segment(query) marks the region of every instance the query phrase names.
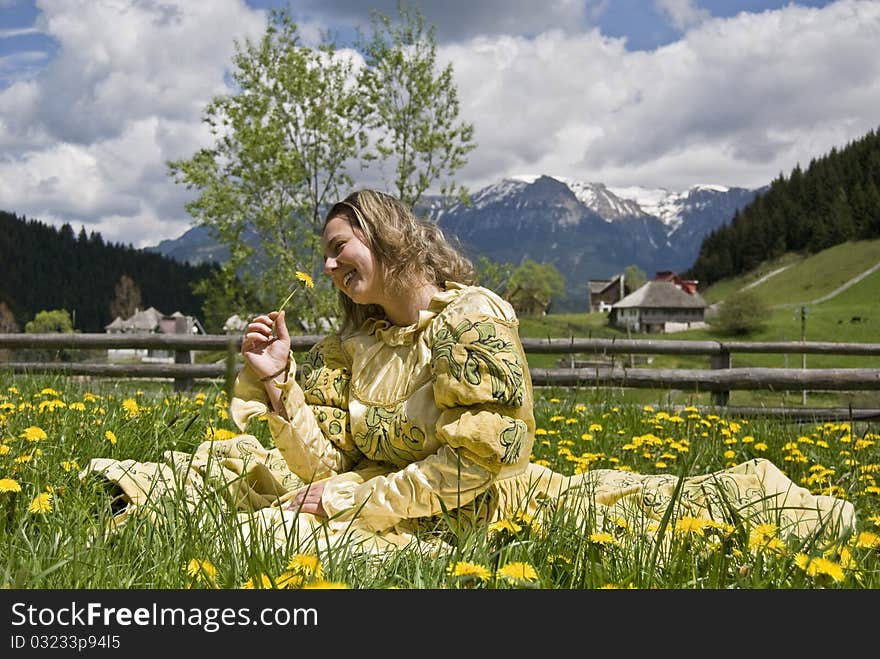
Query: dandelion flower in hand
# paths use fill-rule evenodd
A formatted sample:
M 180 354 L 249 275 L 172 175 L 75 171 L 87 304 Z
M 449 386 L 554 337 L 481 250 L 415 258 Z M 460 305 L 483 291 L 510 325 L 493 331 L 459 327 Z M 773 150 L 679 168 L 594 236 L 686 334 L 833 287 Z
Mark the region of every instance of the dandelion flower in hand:
M 312 277 L 305 272 L 297 271 L 295 274 L 296 279 L 300 282 L 307 288 L 314 288 L 314 282 Z M 289 294 L 282 303 L 278 306 L 277 310 L 280 314 L 294 295 L 298 289 L 295 285 Z M 274 334 L 275 322 L 277 321 L 273 321 L 273 332 Z

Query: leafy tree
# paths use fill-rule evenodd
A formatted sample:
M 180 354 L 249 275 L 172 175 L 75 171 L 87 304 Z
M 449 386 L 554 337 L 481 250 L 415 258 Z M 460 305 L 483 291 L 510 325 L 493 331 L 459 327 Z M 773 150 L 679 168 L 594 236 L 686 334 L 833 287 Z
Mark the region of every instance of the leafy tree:
M 141 291 L 132 278 L 126 274 L 122 274 L 114 288 L 115 296 L 109 307 L 110 315 L 114 318 L 118 317 L 124 319 L 130 318 L 136 311 L 142 307 Z
M 25 333 L 74 333 L 73 323 L 70 313 L 64 309 L 41 311 L 36 314 L 33 320 L 26 322 L 25 329 Z
M 451 175 L 466 164 L 466 155 L 477 146 L 472 140 L 474 131 L 472 124 L 458 121 L 459 103 L 451 63 L 436 74 L 436 46 L 434 25 L 426 29 L 422 13 L 398 1 L 399 25 L 375 10 L 371 14 L 372 35 L 368 38 L 359 35 L 357 46 L 363 52 L 366 64 L 361 81 L 372 110 L 371 126 L 377 130 L 376 148 L 381 159 L 393 161 L 395 175 L 393 184 L 399 198 L 414 207 L 423 194 L 435 181 Z M 467 200 L 467 191 L 453 182 L 445 182 L 440 190 L 442 195 Z
M 303 45 L 288 10 L 272 10 L 266 32 L 258 43 L 237 43 L 231 76 L 238 92 L 213 98 L 203 116 L 213 135 L 214 144 L 197 152 L 192 158 L 167 163 L 174 180 L 199 193 L 186 207 L 198 225 L 206 226 L 229 251 L 229 258 L 212 278 L 201 281 L 194 290 L 206 296 L 204 315 L 210 319 L 234 313 L 244 316 L 276 307 L 297 283 L 296 271 L 315 275 L 316 287 L 292 299 L 290 312 L 310 321 L 332 313 L 336 299 L 330 283 L 318 275 L 322 266 L 320 233 L 327 208 L 353 186 L 352 168 L 364 168 L 377 159 L 395 159 L 397 189 L 404 199 L 413 204 L 430 185 L 464 165 L 464 156 L 470 149 L 471 127 L 454 123 L 459 109 L 450 67 L 434 77 L 435 53 L 433 30 L 425 31 L 421 16 L 403 10 L 403 26 L 398 28 L 380 14 L 374 14 L 374 31 L 370 39 L 359 38 L 367 65 L 358 69 L 351 54 L 340 53 L 327 35 L 316 49 Z M 444 182 L 444 191 L 456 188 Z
M 484 255 L 480 255 L 474 262 L 476 273 L 477 282 L 481 285 L 503 296 L 507 289 L 514 268 L 512 264 L 507 262 L 501 263 L 495 261 Z
M 770 310 L 766 303 L 751 288 L 735 292 L 721 303 L 717 312 L 709 321 L 710 325 L 720 333 L 730 335 L 746 335 L 757 331 L 763 328 L 769 319 Z
M 553 298 L 564 293 L 565 289 L 565 278 L 554 265 L 547 263 L 539 264 L 533 260 L 527 259 L 514 271 L 510 278 L 505 296 L 519 313 L 528 315 L 545 313 L 548 309 Z
M 73 323 L 70 313 L 65 309 L 55 309 L 57 310 L 39 311 L 32 320 L 25 324 L 25 333 L 74 333 Z M 26 358 L 32 358 L 40 360 L 53 360 L 70 361 L 70 353 L 67 349 L 51 350 L 36 350 L 22 351 Z
M 638 289 L 645 284 L 647 280 L 647 276 L 645 272 L 635 264 L 626 266 L 624 273 L 624 287 L 627 294 L 631 293 Z
M 222 305 L 225 313 L 249 314 L 254 310 L 240 306 L 246 299 L 262 310 L 274 309 L 286 296 L 299 271 L 315 274 L 320 266 L 320 232 L 324 207 L 354 182 L 345 167 L 367 146 L 366 124 L 368 109 L 356 84 L 352 58 L 339 56 L 333 44 L 324 42 L 317 50 L 302 45 L 296 27 L 286 10 L 274 10 L 260 43 L 237 44 L 232 77 L 240 93 L 215 97 L 207 107 L 204 118 L 215 139 L 214 146 L 199 150 L 191 159 L 168 163 L 175 180 L 200 193 L 186 208 L 198 224 L 208 227 L 229 250 L 229 259 L 213 279 L 201 282 L 197 290 L 212 294 L 205 307 Z M 304 295 L 296 297 L 290 307 L 303 315 L 307 315 Z M 330 286 L 316 287 L 326 308 L 331 303 Z M 256 244 L 242 238 L 253 234 Z

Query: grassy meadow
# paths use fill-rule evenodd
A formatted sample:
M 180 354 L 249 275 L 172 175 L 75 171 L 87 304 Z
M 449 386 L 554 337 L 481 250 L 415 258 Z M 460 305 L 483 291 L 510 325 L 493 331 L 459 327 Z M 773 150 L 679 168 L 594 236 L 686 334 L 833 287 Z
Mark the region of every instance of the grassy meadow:
M 823 300 L 847 282 L 880 263 L 880 240 L 845 243 L 811 256 L 787 254 L 777 260 L 765 263 L 743 276 L 719 282 L 699 292 L 708 304 L 716 304 L 743 287 L 750 286 L 770 310 L 762 328 L 746 336 L 727 336 L 711 328 L 690 330 L 663 335 L 625 332 L 608 326 L 606 313 L 551 314 L 541 317 L 520 318 L 522 336 L 543 338 L 547 337 L 640 338 L 683 340 L 788 342 L 799 341 L 870 343 L 880 342 L 880 271 L 874 272 L 840 293 Z M 730 405 L 830 406 L 880 408 L 880 392 L 787 392 L 731 391 Z M 732 354 L 732 367 L 819 368 L 880 368 L 880 357 L 783 354 Z M 625 397 L 634 402 L 659 402 L 682 405 L 709 405 L 709 394 L 699 395 L 669 390 L 628 390 Z M 710 368 L 709 356 L 657 355 L 635 366 L 663 368 Z M 529 366 L 545 368 L 558 366 L 561 355 L 529 354 Z M 579 359 L 589 359 L 591 355 L 575 355 Z
M 859 517 L 856 531 L 834 543 L 784 538 L 773 524 L 713 523 L 669 515 L 651 529 L 632 529 L 625 523 L 582 525 L 561 512 L 542 528 L 526 518 L 508 520 L 459 539 L 453 554 L 433 558 L 405 549 L 379 562 L 357 555 L 320 555 L 280 549 L 267 542 L 246 543 L 232 530 L 234 513 L 219 503 L 194 513 L 181 500 L 163 499 L 162 524 L 137 516 L 113 532 L 106 531 L 120 505 L 102 479 L 78 477 L 93 457 L 160 461 L 165 451 L 191 452 L 202 442 L 235 436 L 222 381 L 199 380 L 190 392 L 174 392 L 171 382 L 14 375 L 0 371 L 0 587 L 29 589 L 334 588 L 500 589 L 504 588 L 773 589 L 880 589 L 880 449 L 877 423 L 859 421 L 802 423 L 769 418 L 736 418 L 734 409 L 710 408 L 708 393 L 600 387 L 536 390 L 537 441 L 531 459 L 566 474 L 608 468 L 647 474 L 697 475 L 723 469 L 753 458 L 768 458 L 801 487 L 851 501 Z M 880 271 L 836 296 L 816 302 L 880 261 L 880 240 L 842 245 L 810 257 L 790 255 L 735 280 L 722 282 L 701 292 L 711 304 L 750 284 L 771 309 L 764 329 L 738 340 L 793 341 L 802 339 L 801 306 L 806 309 L 805 339 L 812 341 L 878 342 Z M 521 318 L 522 337 L 627 337 L 607 324 L 606 314 L 554 314 Z M 787 405 L 880 407 L 876 393 L 733 392 L 730 405 Z M 733 355 L 733 366 L 801 367 L 801 355 Z M 880 366 L 880 359 L 808 355 L 806 367 Z M 708 368 L 708 358 L 658 355 L 638 367 Z M 710 328 L 662 336 L 633 334 L 631 338 L 725 340 Z M 556 367 L 562 355 L 529 355 L 530 367 Z M 248 429 L 268 448 L 272 440 L 264 422 Z
M 162 503 L 162 524 L 137 516 L 113 532 L 105 532 L 116 506 L 102 479 L 79 479 L 78 472 L 96 457 L 157 461 L 165 451 L 192 451 L 202 442 L 235 435 L 222 385 L 203 382 L 188 393 L 173 392 L 171 384 L 0 374 L 0 585 L 6 588 L 57 589 L 295 588 L 540 589 L 874 589 L 880 587 L 880 452 L 876 427 L 858 423 L 785 424 L 779 421 L 737 418 L 623 402 L 600 390 L 540 389 L 536 406 L 538 433 L 532 459 L 567 474 L 601 468 L 682 475 L 709 473 L 756 457 L 771 459 L 796 483 L 815 493 L 831 494 L 853 502 L 859 519 L 855 532 L 832 544 L 781 537 L 774 524 L 714 523 L 671 515 L 649 529 L 630 529 L 625 522 L 579 525 L 560 512 L 544 528 L 525 518 L 511 519 L 461 538 L 454 554 L 432 558 L 406 549 L 377 563 L 362 556 L 283 551 L 265 542 L 246 543 L 232 531 L 231 512 L 218 504 L 193 513 L 172 497 Z M 267 447 L 272 442 L 264 422 L 250 429 Z

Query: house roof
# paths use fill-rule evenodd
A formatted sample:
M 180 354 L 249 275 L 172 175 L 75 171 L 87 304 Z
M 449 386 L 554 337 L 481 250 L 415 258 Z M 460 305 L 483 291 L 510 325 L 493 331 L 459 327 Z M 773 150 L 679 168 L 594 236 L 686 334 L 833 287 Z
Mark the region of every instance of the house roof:
M 683 291 L 673 283 L 669 281 L 654 281 L 648 282 L 632 293 L 614 304 L 611 308 L 704 308 L 709 306 L 698 293 L 689 294 Z
M 601 293 L 613 285 L 618 286 L 623 275 L 619 274 L 609 279 L 592 279 L 588 280 L 588 286 L 590 293 Z
M 144 310 L 137 310 L 131 317 L 124 319 L 117 317 L 109 324 L 105 326 L 105 331 L 118 330 L 123 332 L 136 331 L 154 331 L 159 325 L 160 321 L 165 315 L 152 306 Z

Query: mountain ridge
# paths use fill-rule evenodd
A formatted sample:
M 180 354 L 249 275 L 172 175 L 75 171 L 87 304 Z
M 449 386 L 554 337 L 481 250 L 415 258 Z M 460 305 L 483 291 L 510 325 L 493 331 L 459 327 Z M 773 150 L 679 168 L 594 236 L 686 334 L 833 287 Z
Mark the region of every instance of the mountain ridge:
M 761 190 L 702 184 L 680 191 L 635 186 L 619 187 L 547 175 L 523 175 L 505 178 L 471 194 L 470 204 L 450 203 L 438 196 L 425 196 L 416 211 L 435 220 L 446 233 L 457 240 L 469 257 L 485 256 L 495 261 L 518 264 L 527 259 L 553 264 L 565 276 L 567 293 L 558 308 L 575 312 L 586 306 L 588 279 L 606 279 L 635 264 L 650 276 L 657 270 L 683 271 L 690 267 L 698 254 L 704 235 L 728 221 Z M 193 227 L 179 237 L 144 249 L 192 264 L 225 259 L 225 250 L 214 240 L 206 227 Z

